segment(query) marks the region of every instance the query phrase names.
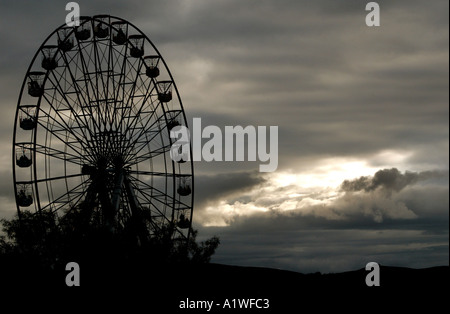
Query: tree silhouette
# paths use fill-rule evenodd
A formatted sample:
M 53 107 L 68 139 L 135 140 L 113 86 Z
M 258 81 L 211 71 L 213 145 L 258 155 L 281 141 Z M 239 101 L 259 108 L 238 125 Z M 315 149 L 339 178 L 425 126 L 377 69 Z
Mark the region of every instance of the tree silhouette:
M 219 238 L 215 236 L 201 243 L 196 242 L 198 230 L 191 230 L 191 237 L 187 243 L 174 240 L 173 235 L 175 229 L 173 224 L 169 224 L 152 233 L 152 236 L 142 231 L 145 227 L 145 217 L 140 217 L 139 221 L 131 221 L 119 231 L 113 233 L 102 223 L 95 211 L 90 211 L 84 205 L 69 210 L 60 217 L 50 211 L 43 211 L 35 213 L 28 211 L 22 211 L 19 219 L 18 215 L 9 220 L 4 219 L 0 220 L 4 234 L 0 239 L 0 252 L 2 256 L 19 257 L 35 261 L 45 268 L 51 269 L 73 260 L 96 261 L 135 261 L 157 263 L 161 264 L 168 263 L 208 263 L 220 243 Z
M 197 229 L 193 231 L 190 239 L 189 248 L 191 256 L 191 261 L 197 263 L 209 263 L 211 259 L 220 243 L 220 239 L 216 236 L 213 237 L 199 244 L 196 241 L 196 237 L 198 233 Z

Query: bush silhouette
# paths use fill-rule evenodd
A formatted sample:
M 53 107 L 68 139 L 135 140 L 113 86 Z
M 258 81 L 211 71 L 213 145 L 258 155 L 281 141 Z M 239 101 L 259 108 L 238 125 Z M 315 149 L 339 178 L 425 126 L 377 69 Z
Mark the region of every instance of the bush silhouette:
M 151 236 L 144 219 L 137 221 L 131 221 L 119 231 L 111 232 L 93 212 L 87 214 L 88 210 L 81 206 L 77 208 L 73 208 L 60 217 L 50 211 L 33 212 L 25 211 L 9 220 L 4 219 L 0 220 L 4 235 L 0 237 L 0 255 L 4 257 L 32 260 L 45 269 L 61 268 L 68 261 L 81 260 L 94 263 L 100 261 L 113 261 L 117 263 L 134 261 L 141 263 L 163 264 L 186 263 L 191 263 L 195 264 L 208 263 L 220 243 L 219 238 L 215 236 L 201 243 L 195 242 L 198 231 L 192 230 L 189 240 L 184 242 L 174 239 L 173 235 L 175 231 L 174 224 L 168 224 L 156 231 L 152 230 Z

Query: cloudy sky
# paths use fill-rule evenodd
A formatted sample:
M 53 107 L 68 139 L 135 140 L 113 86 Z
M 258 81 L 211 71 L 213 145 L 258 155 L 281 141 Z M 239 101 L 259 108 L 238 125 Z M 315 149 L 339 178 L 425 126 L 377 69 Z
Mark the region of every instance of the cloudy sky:
M 279 126 L 278 169 L 271 173 L 259 173 L 259 162 L 196 162 L 194 227 L 199 229 L 202 240 L 217 234 L 222 242 L 212 261 L 226 264 L 273 267 L 304 272 L 335 272 L 361 268 L 371 261 L 394 266 L 423 267 L 448 264 L 449 236 L 449 2 L 444 0 L 420 1 L 416 0 L 378 1 L 381 9 L 381 27 L 367 27 L 365 23 L 367 0 L 325 0 L 315 1 L 283 0 L 133 0 L 129 1 L 79 1 L 82 15 L 109 14 L 124 18 L 138 27 L 152 40 L 167 62 L 179 89 L 188 118 L 201 117 L 203 125 Z M 11 170 L 11 148 L 14 113 L 23 78 L 34 53 L 50 32 L 65 22 L 65 1 L 0 1 L 0 150 L 0 217 L 11 217 L 15 212 Z

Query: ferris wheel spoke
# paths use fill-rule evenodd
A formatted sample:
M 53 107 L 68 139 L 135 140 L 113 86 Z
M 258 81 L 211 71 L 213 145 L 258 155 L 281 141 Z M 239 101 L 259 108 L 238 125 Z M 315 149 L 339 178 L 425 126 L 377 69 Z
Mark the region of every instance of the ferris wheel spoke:
M 64 123 L 64 126 L 68 126 L 70 124 L 74 124 L 75 121 L 71 117 L 64 113 L 65 109 L 60 109 L 62 108 L 57 107 L 60 103 L 59 99 L 55 95 L 51 93 L 46 90 L 46 93 L 42 97 L 54 112 L 55 116 L 50 115 L 51 111 L 47 112 L 41 107 L 39 112 L 44 112 L 56 122 L 57 121 L 56 117 L 58 117 L 61 122 L 58 124 Z M 85 137 L 84 133 L 83 135 L 74 130 L 80 129 L 74 125 L 70 125 L 71 126 L 70 130 L 64 130 L 71 133 L 80 139 Z M 57 89 L 54 89 L 54 90 L 56 94 Z
M 69 87 L 65 89 L 61 89 L 64 91 L 64 98 L 68 107 L 75 116 L 82 117 L 84 120 L 84 124 L 82 120 L 79 124 L 80 127 L 85 126 L 87 130 L 92 137 L 92 131 L 87 127 L 88 125 L 87 115 L 84 109 L 83 103 L 90 103 L 85 98 L 82 92 L 82 87 L 78 83 L 72 70 L 71 65 L 75 64 L 75 71 L 78 66 L 76 62 L 72 62 L 77 55 L 75 55 L 69 59 L 67 55 L 63 52 L 62 57 L 65 64 L 64 71 L 68 72 L 70 76 L 70 81 L 68 81 L 66 77 L 62 75 L 60 76 Z M 76 101 L 69 100 L 67 94 L 76 94 Z M 81 109 L 82 114 L 80 115 L 77 113 L 74 104 L 78 104 L 79 109 Z M 58 82 L 55 73 L 53 73 L 56 82 Z M 73 91 L 69 90 L 73 87 Z
M 114 96 L 114 88 L 115 88 L 113 79 L 114 67 L 112 60 L 113 50 L 112 40 L 110 36 L 105 45 L 105 51 L 103 55 L 107 54 L 106 61 L 107 66 L 106 85 L 104 82 L 104 86 L 106 87 L 105 95 L 107 95 L 107 98 L 116 99 L 112 96 Z M 115 111 L 116 107 L 116 102 L 114 102 L 113 105 L 113 116 L 109 118 L 113 119 Z M 111 93 L 110 87 L 112 88 L 112 92 Z
M 160 125 L 161 121 L 161 117 L 157 116 L 158 112 L 163 112 L 159 110 L 158 106 L 153 107 L 151 111 L 144 111 L 141 107 L 139 110 L 133 117 L 132 123 L 134 124 L 134 127 L 131 127 L 131 123 L 128 124 L 130 125 L 127 129 L 129 135 L 127 136 L 131 139 L 135 139 L 131 143 L 130 148 L 135 149 L 134 145 L 140 140 L 141 140 L 143 136 L 149 133 L 156 133 L 154 132 L 160 133 L 161 131 Z M 142 118 L 141 115 L 145 115 L 145 118 Z M 152 128 L 156 126 L 156 130 Z M 135 126 L 139 124 L 139 127 Z
M 74 106 L 70 104 L 70 102 L 66 94 L 59 81 L 56 77 L 54 72 L 52 72 L 54 79 L 53 81 L 49 76 L 50 81 L 58 92 L 61 97 L 66 103 L 67 107 L 62 109 L 53 107 L 52 102 L 50 102 L 46 99 L 50 106 L 52 106 L 52 109 L 58 112 L 63 111 L 69 110 L 75 119 L 70 120 L 73 121 L 77 124 L 71 126 L 68 131 L 74 133 L 74 130 L 79 129 L 82 133 L 82 138 L 87 138 L 87 134 L 84 132 L 86 131 L 90 133 L 90 137 L 92 134 L 86 126 L 86 121 L 82 122 L 81 117 L 84 115 L 80 115 L 74 110 Z M 57 99 L 54 96 L 53 99 Z
M 144 200 L 140 201 L 141 206 L 148 206 L 151 211 L 153 207 L 152 217 L 160 217 L 164 219 L 168 222 L 171 222 L 167 217 L 165 210 L 167 203 L 161 200 L 162 197 L 163 199 L 165 195 L 162 193 L 159 195 L 155 194 L 153 187 L 150 188 L 151 192 L 147 192 L 146 190 L 141 188 L 136 185 L 136 178 L 130 178 L 130 183 L 135 190 L 139 191 L 139 194 L 138 198 L 142 198 Z M 162 205 L 164 209 L 163 210 L 156 204 Z M 156 210 L 156 215 L 153 214 Z
M 78 126 L 81 130 L 85 129 L 89 134 L 90 138 L 94 137 L 93 136 L 93 132 L 89 127 L 89 123 L 87 117 L 90 115 L 85 110 L 83 103 L 88 103 L 84 97 L 82 93 L 82 88 L 79 86 L 70 66 L 70 64 L 65 54 L 63 56 L 66 65 L 66 69 L 69 73 L 74 91 L 73 92 L 76 96 L 77 101 L 69 102 L 69 99 L 67 99 L 67 93 L 64 94 L 66 99 L 67 105 L 71 112 L 77 119 Z M 74 104 L 78 104 L 78 108 L 81 110 L 81 114 L 76 111 Z M 65 78 L 66 83 L 70 85 L 70 82 Z M 84 137 L 87 139 L 87 135 L 83 132 Z
M 101 128 L 100 122 L 93 118 L 95 115 L 93 110 L 93 106 L 98 107 L 99 102 L 98 93 L 96 93 L 97 88 L 92 81 L 90 76 L 97 73 L 90 73 L 89 65 L 86 62 L 83 51 L 81 47 L 81 43 L 79 40 L 78 45 L 78 54 L 81 65 L 81 71 L 83 75 L 83 79 L 85 86 L 85 92 L 87 97 L 87 101 L 85 104 L 91 116 L 92 125 L 94 129 L 94 133 L 98 133 L 102 131 Z M 92 57 L 88 53 L 88 62 L 92 60 Z M 89 91 L 89 86 L 93 92 L 91 94 Z M 102 116 L 97 115 L 100 120 Z M 83 48 L 86 50 L 87 45 Z M 91 104 L 94 103 L 94 105 Z
M 158 149 L 155 149 L 144 153 L 140 155 L 137 154 L 139 153 L 134 153 L 127 156 L 129 159 L 126 160 L 128 165 L 132 166 L 140 163 L 146 160 L 155 158 L 161 155 L 163 155 L 170 151 L 172 145 L 168 144 L 167 145 L 159 147 Z
M 134 63 L 138 62 L 140 66 L 136 69 L 133 63 L 130 62 L 126 56 L 124 56 L 125 64 L 129 64 L 129 70 L 125 65 L 123 71 L 129 71 L 125 73 L 124 80 L 121 84 L 122 84 L 122 105 L 124 109 L 122 113 L 122 117 L 126 117 L 130 115 L 132 111 L 133 106 L 135 105 L 134 100 L 137 96 L 135 94 L 137 83 L 137 81 L 140 76 L 140 69 L 142 66 L 142 61 L 139 57 L 139 60 L 134 62 Z M 130 77 L 133 74 L 133 69 L 135 73 L 134 79 Z M 131 79 L 128 81 L 125 80 L 128 76 Z M 126 87 L 131 85 L 131 87 L 127 89 Z M 144 104 L 142 102 L 142 107 Z
M 161 172 L 147 171 L 138 171 L 140 170 L 132 171 L 134 170 L 130 171 L 127 173 L 134 175 L 138 175 L 157 176 L 168 177 L 172 177 L 173 175 L 173 174 L 165 172 Z
M 111 91 L 113 99 L 115 99 L 114 104 L 111 120 L 113 121 L 115 129 L 120 130 L 121 128 L 121 122 L 124 116 L 123 113 L 124 108 L 123 101 L 119 96 L 121 90 L 120 86 L 120 82 L 122 75 L 122 70 L 118 73 L 114 72 L 114 70 L 118 65 L 121 60 L 122 62 L 122 67 L 125 62 L 123 59 L 125 58 L 122 53 L 113 48 L 111 43 L 111 50 L 110 55 L 115 53 L 119 56 L 115 62 L 115 64 L 111 57 L 109 61 L 113 73 L 108 75 L 110 81 L 112 86 L 112 91 Z M 118 80 L 115 79 L 119 76 Z
M 108 110 L 109 106 L 115 104 L 108 104 L 109 97 L 108 90 L 108 78 L 110 73 L 108 69 L 104 70 L 102 67 L 103 62 L 101 58 L 105 58 L 104 53 L 105 49 L 101 49 L 98 44 L 98 42 L 95 38 L 93 42 L 92 48 L 94 52 L 93 60 L 96 74 L 95 76 L 97 99 L 104 100 L 105 106 L 101 106 L 99 102 L 97 109 L 100 117 L 104 118 L 103 122 L 103 126 L 106 126 L 111 119 L 110 111 Z M 103 73 L 106 73 L 107 81 L 106 84 Z M 109 69 L 109 61 L 107 66 Z
M 127 40 L 121 49 L 123 50 L 114 49 L 117 53 L 119 57 L 115 59 L 117 59 L 116 64 L 122 63 L 119 73 L 114 73 L 114 77 L 119 77 L 115 83 L 114 88 L 115 91 L 114 98 L 116 101 L 121 103 L 122 113 L 120 116 L 123 118 L 125 115 L 123 109 L 125 106 L 124 98 L 125 92 L 124 90 L 125 86 L 123 83 L 125 79 L 125 74 L 127 62 L 126 53 L 128 49 L 128 41 Z M 119 130 L 120 123 L 115 127 Z M 118 109 L 116 105 L 116 109 Z M 116 111 L 114 113 L 116 114 Z
M 66 102 L 67 107 L 70 109 L 77 104 L 81 107 L 81 103 L 86 102 L 86 100 L 81 92 L 81 88 L 71 69 L 71 65 L 77 64 L 73 61 L 77 55 L 75 55 L 71 58 L 64 53 L 62 53 L 61 58 L 65 64 L 51 72 L 52 76 L 49 76 L 49 78 L 53 77 L 55 83 L 54 85 L 60 87 L 61 94 Z M 66 98 L 72 94 L 76 94 L 76 101 Z M 70 80 L 65 76 L 67 72 Z
M 79 156 L 50 147 L 39 144 L 35 144 L 35 152 L 40 154 L 58 159 L 82 166 L 85 164 L 81 161 L 83 157 L 84 156 L 79 155 Z
M 133 58 L 135 62 L 131 62 L 127 56 L 124 56 L 125 64 L 129 65 L 124 67 L 124 78 L 130 77 L 129 81 L 124 80 L 122 84 L 123 84 L 123 100 L 124 106 L 128 111 L 132 110 L 134 104 L 134 98 L 145 97 L 146 93 L 142 94 L 137 94 L 140 88 L 138 86 L 138 80 L 141 79 L 141 85 L 147 86 L 143 80 L 142 82 L 142 70 L 141 70 L 144 65 L 142 58 Z M 128 93 L 126 93 L 126 86 L 131 86 L 132 87 L 128 89 Z M 129 112 L 124 112 L 125 116 Z M 146 91 L 148 90 L 148 86 L 145 90 Z M 127 97 L 125 102 L 125 96 Z
M 129 209 L 128 216 L 130 217 L 134 215 L 135 215 L 135 210 L 140 211 L 147 209 L 151 211 L 152 213 L 151 209 L 153 206 L 151 203 L 147 204 L 144 199 L 144 202 L 141 202 L 139 198 L 134 196 L 133 199 L 130 199 L 130 194 L 129 196 L 127 192 L 123 192 L 122 198 L 125 203 L 127 204 L 127 208 Z M 150 215 L 151 218 L 148 222 L 151 226 L 153 230 L 159 230 L 160 226 L 155 222 L 155 218 L 162 216 L 163 216 L 158 210 L 158 215 Z M 131 186 L 131 189 L 134 189 L 136 187 Z
M 43 97 L 59 118 L 60 122 L 48 113 L 44 111 L 38 112 L 45 115 L 49 119 L 50 119 L 60 127 L 60 129 L 54 129 L 54 124 L 45 123 L 40 121 L 40 119 L 37 119 L 37 123 L 62 142 L 66 144 L 75 151 L 79 151 L 80 148 L 77 148 L 72 145 L 75 143 L 79 144 L 84 151 L 89 152 L 89 147 L 88 143 L 84 142 L 83 138 L 74 132 L 74 128 L 69 126 L 65 120 L 58 111 L 54 108 L 52 104 L 46 96 L 47 95 L 43 95 Z M 71 143 L 63 138 L 56 133 L 60 133 L 59 132 L 63 133 L 69 132 L 73 136 L 75 140 Z M 62 125 L 60 121 L 61 121 L 64 123 Z M 69 128 L 72 131 L 68 131 Z
M 155 138 L 161 135 L 161 131 L 150 131 L 150 130 L 145 133 L 135 139 L 132 143 L 132 147 L 134 151 L 135 152 L 131 155 L 134 156 L 138 156 L 141 151 L 145 148 L 148 147 L 149 143 L 152 143 Z M 158 143 L 158 149 L 151 149 L 155 152 L 158 152 L 159 147 L 160 148 L 164 148 L 171 147 L 171 143 L 164 144 L 164 141 L 161 141 L 161 143 Z M 165 153 L 168 150 L 164 150 Z M 145 138 L 143 135 L 145 134 Z
M 141 116 L 149 113 L 152 114 L 156 112 L 159 106 L 159 104 L 150 98 L 155 95 L 151 93 L 155 90 L 155 86 L 153 84 L 148 87 L 146 92 L 142 95 L 143 99 L 140 105 L 129 106 L 125 109 L 127 109 L 126 115 L 133 118 L 132 120 L 128 120 L 128 122 L 124 131 L 126 133 L 130 131 L 134 131 L 134 126 L 137 121 Z M 153 118 L 150 115 L 149 119 Z
M 99 127 L 96 120 L 92 118 L 93 113 L 92 106 L 93 101 L 91 99 L 89 91 L 89 87 L 86 81 L 86 76 L 83 64 L 79 65 L 78 62 L 72 62 L 68 67 L 75 85 L 77 86 L 76 93 L 77 91 L 77 97 L 81 97 L 82 99 L 79 98 L 79 106 L 83 114 L 81 115 L 85 117 L 85 126 L 89 127 L 89 122 L 93 123 L 92 124 L 93 130 L 89 128 L 91 133 L 95 133 L 95 131 L 99 129 Z M 78 60 L 83 57 L 79 55 L 83 52 L 78 51 L 76 55 Z M 81 72 L 82 78 L 77 78 L 76 76 L 77 72 Z M 74 69 L 75 73 L 72 73 L 70 65 L 74 65 Z M 81 85 L 77 82 L 84 82 L 84 87 Z M 89 121 L 88 118 L 89 117 L 91 118 Z
M 88 182 L 84 181 L 64 193 L 40 209 L 45 210 L 52 207 L 52 205 L 55 206 L 55 204 L 61 204 L 59 208 L 55 210 L 53 211 L 55 211 L 63 207 L 64 207 L 66 199 L 64 199 L 70 195 L 70 194 L 74 194 L 78 196 L 78 197 L 82 197 L 86 192 L 87 189 L 84 189 L 84 185 Z
M 85 189 L 81 191 L 72 191 L 71 193 L 67 194 L 67 198 L 71 200 L 69 202 L 62 200 L 56 201 L 58 202 L 53 202 L 44 207 L 43 209 L 51 209 L 53 213 L 63 210 L 69 210 L 73 208 L 83 200 L 83 197 L 86 193 Z M 70 207 L 68 208 L 66 203 L 70 203 Z M 74 194 L 74 196 L 70 197 L 71 194 Z M 50 208 L 54 207 L 53 209 Z
M 152 119 L 156 114 L 156 110 L 150 113 L 150 114 L 146 120 L 145 124 L 143 126 L 141 121 L 135 123 L 141 126 L 137 127 L 134 127 L 128 137 L 135 140 L 130 141 L 130 144 L 126 152 L 128 155 L 132 151 L 137 149 L 136 155 L 143 147 L 135 147 L 139 142 L 143 142 L 147 144 L 151 142 L 151 140 L 159 134 L 161 130 L 158 125 L 159 123 L 158 119 Z M 148 138 L 148 134 L 152 134 L 152 138 Z M 156 126 L 158 128 L 155 130 L 151 129 Z M 139 130 L 137 134 L 134 131 Z M 150 121 L 152 123 L 149 125 Z
M 57 133 L 63 133 L 65 130 L 64 125 L 62 125 L 56 120 L 45 112 L 41 111 L 40 110 L 40 114 L 42 114 L 49 120 L 51 120 L 58 125 L 61 129 L 56 131 L 53 125 L 50 129 L 48 123 L 46 124 L 39 119 L 37 120 L 37 124 L 49 132 L 49 133 L 75 152 L 78 152 L 82 157 L 81 152 L 82 150 L 86 151 L 87 155 L 83 155 L 86 157 L 90 157 L 89 152 L 82 144 L 84 143 L 75 137 L 73 141 L 69 141 Z M 47 145 L 43 145 L 36 143 L 35 145 L 37 150 L 39 146 L 48 149 Z M 55 152 L 59 152 L 55 149 L 51 149 Z M 64 154 L 71 155 L 71 153 L 62 153 Z M 43 153 L 46 154 L 46 152 L 44 149 Z
M 63 176 L 51 177 L 39 179 L 37 179 L 29 181 L 17 181 L 18 184 L 30 184 L 47 182 L 59 180 L 65 180 L 69 178 L 71 178 L 83 176 L 84 175 L 80 173 L 80 174 L 65 175 Z
M 190 209 L 190 206 L 184 203 L 169 197 L 164 197 L 166 195 L 156 196 L 149 192 L 145 189 L 143 189 L 141 195 L 144 200 L 140 202 L 145 205 L 149 206 L 155 210 L 158 214 L 169 219 L 168 214 L 172 215 L 176 211 L 185 211 Z M 171 213 L 166 213 L 168 209 Z M 162 206 L 163 209 L 159 208 Z
M 175 207 L 177 208 L 181 207 L 184 208 L 188 208 L 189 206 L 183 202 L 182 202 L 178 199 L 171 196 L 155 187 L 150 185 L 146 182 L 138 178 L 134 177 L 133 177 L 131 181 L 134 181 L 139 183 L 140 184 L 145 186 L 145 189 L 140 189 L 144 191 L 148 190 L 152 192 L 153 193 L 147 193 L 147 195 L 156 201 L 161 203 L 162 204 L 169 205 L 173 203 L 179 205 Z M 161 199 L 163 199 L 166 201 L 161 201 Z
M 121 125 L 126 120 L 126 125 L 123 132 L 124 136 L 131 140 L 124 153 L 127 157 L 134 148 L 134 146 L 141 136 L 145 134 L 145 129 L 149 123 L 153 120 L 153 118 L 156 114 L 156 108 L 152 104 L 148 105 L 148 99 L 150 98 L 151 94 L 155 87 L 153 86 L 149 86 L 149 90 L 144 96 L 143 94 L 144 99 L 137 110 L 136 113 L 132 113 L 132 108 L 135 106 L 130 106 L 126 107 L 127 113 L 128 115 L 123 114 L 121 118 L 120 123 Z M 141 114 L 146 116 L 144 125 L 142 125 L 142 119 Z M 153 126 L 157 120 L 150 125 Z M 150 110 L 148 109 L 150 106 Z M 138 132 L 138 134 L 135 133 Z
M 151 114 L 148 116 L 148 120 L 151 120 L 157 109 L 158 103 L 155 107 L 151 99 L 152 93 L 155 88 L 156 87 L 152 84 L 149 88 L 144 99 L 139 107 L 133 115 L 131 106 L 127 107 L 129 112 L 125 112 L 121 120 L 123 122 L 126 115 L 128 118 L 132 117 L 132 120 L 128 120 L 128 122 L 124 130 L 124 134 L 131 132 L 130 138 L 132 138 L 134 131 L 136 128 L 134 127 L 141 114 Z M 145 110 L 143 109 L 147 106 L 148 109 Z M 150 103 L 147 102 L 150 98 Z
M 117 89 L 117 99 L 121 90 L 122 96 L 121 100 L 122 104 L 120 118 L 117 122 L 117 127 L 122 129 L 124 134 L 126 134 L 133 122 L 129 118 L 131 115 L 133 109 L 136 105 L 133 99 L 139 96 L 136 93 L 137 88 L 136 88 L 138 80 L 141 76 L 140 72 L 143 65 L 142 59 L 138 58 L 134 63 L 130 61 L 126 54 L 120 54 L 123 61 L 122 65 L 122 69 L 119 78 L 118 85 L 122 87 Z M 139 109 L 140 112 L 146 103 L 147 97 L 145 93 L 138 97 L 144 97 L 144 98 Z M 134 79 L 126 80 L 127 77 L 132 77 L 133 73 L 137 73 Z M 123 123 L 128 116 L 128 122 L 124 127 Z M 137 67 L 135 66 L 136 62 L 139 63 Z M 152 91 L 154 87 L 151 87 L 150 92 Z M 126 87 L 131 85 L 131 89 Z M 115 116 L 117 116 L 116 111 L 114 111 Z M 147 85 L 144 81 L 142 84 Z M 128 45 L 128 40 L 126 44 Z M 126 46 L 125 52 L 127 48 Z

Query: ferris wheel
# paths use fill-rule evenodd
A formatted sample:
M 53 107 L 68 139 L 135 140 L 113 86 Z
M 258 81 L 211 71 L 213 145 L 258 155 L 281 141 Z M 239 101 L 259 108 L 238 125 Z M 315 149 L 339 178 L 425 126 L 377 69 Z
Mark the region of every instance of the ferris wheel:
M 125 228 L 130 221 L 138 219 L 147 226 L 150 235 L 170 226 L 173 230 L 173 239 L 186 240 L 190 234 L 193 210 L 193 168 L 192 159 L 175 161 L 170 158 L 170 150 L 174 141 L 170 136 L 170 131 L 179 126 L 187 126 L 186 118 L 177 88 L 167 65 L 155 46 L 144 33 L 126 20 L 108 15 L 98 15 L 91 17 L 81 17 L 79 26 L 69 27 L 64 24 L 51 33 L 36 52 L 26 73 L 19 96 L 15 119 L 13 142 L 13 176 L 18 214 L 26 210 L 38 212 L 51 211 L 59 217 L 80 207 L 89 208 L 89 217 L 113 231 Z

